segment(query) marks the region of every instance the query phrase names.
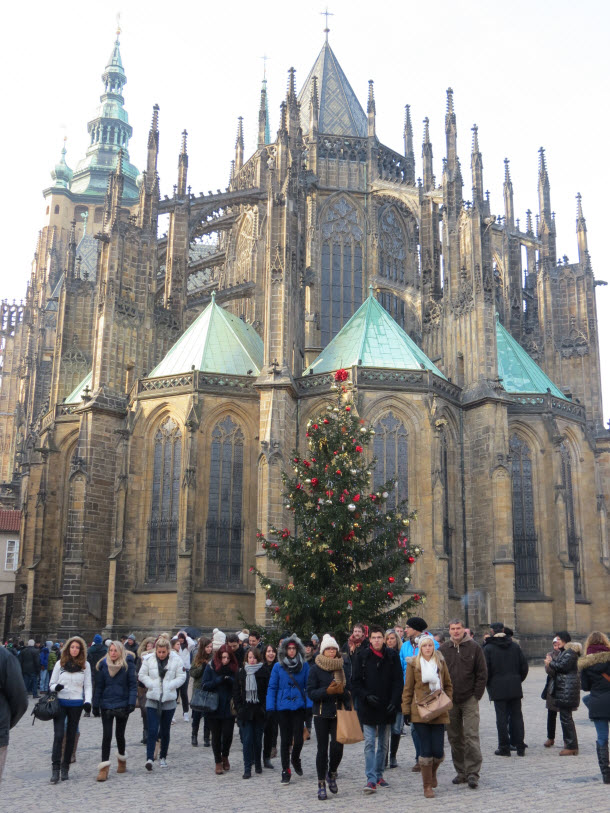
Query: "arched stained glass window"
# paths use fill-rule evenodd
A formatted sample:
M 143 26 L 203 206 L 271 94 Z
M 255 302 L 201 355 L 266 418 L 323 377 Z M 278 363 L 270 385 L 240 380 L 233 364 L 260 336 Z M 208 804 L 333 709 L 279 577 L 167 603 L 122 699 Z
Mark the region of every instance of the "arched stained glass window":
M 539 559 L 534 514 L 534 498 L 531 454 L 528 445 L 517 434 L 513 434 L 510 440 L 510 448 L 512 459 L 512 501 L 513 523 L 513 541 L 515 568 L 515 588 L 517 593 L 536 593 L 540 591 Z
M 344 197 L 339 197 L 328 206 L 322 225 L 321 276 L 321 343 L 325 347 L 360 306 L 363 300 L 363 255 L 362 251 L 363 231 L 356 208 Z
M 205 582 L 212 586 L 228 586 L 242 583 L 243 522 L 242 510 L 243 502 L 243 483 L 244 437 L 240 427 L 228 416 L 215 426 L 212 435 L 210 465 L 210 479 L 207 522 L 206 527 L 206 549 Z
M 577 531 L 574 506 L 574 498 L 572 476 L 572 460 L 570 450 L 566 444 L 562 443 L 560 448 L 562 472 L 562 483 L 564 490 L 564 495 L 566 511 L 567 537 L 568 557 L 574 568 L 574 590 L 576 598 L 583 598 L 583 587 L 581 557 L 580 551 L 581 547 L 581 541 Z
M 392 477 L 397 480 L 397 487 L 390 495 L 387 504 L 390 509 L 394 509 L 398 502 L 408 499 L 408 433 L 403 423 L 390 412 L 374 425 L 375 432 L 373 444 L 374 455 L 377 459 L 373 480 L 375 491 Z
M 379 276 L 392 281 L 404 283 L 405 279 L 406 245 L 405 236 L 400 223 L 400 219 L 395 209 L 390 206 L 383 209 L 379 222 Z
M 155 436 L 153 468 L 152 499 L 150 518 L 148 525 L 148 543 L 146 573 L 146 581 L 156 583 L 172 582 L 176 580 L 176 570 L 178 539 L 180 485 L 181 471 L 181 433 L 177 423 L 169 416 L 160 426 Z

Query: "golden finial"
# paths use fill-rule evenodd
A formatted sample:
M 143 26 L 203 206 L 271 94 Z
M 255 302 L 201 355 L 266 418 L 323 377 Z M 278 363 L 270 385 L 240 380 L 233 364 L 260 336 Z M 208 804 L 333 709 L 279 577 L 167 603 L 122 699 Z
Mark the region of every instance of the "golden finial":
M 117 26 L 116 33 L 117 39 L 117 43 L 121 33 L 120 18 L 121 14 L 119 10 L 116 16 Z

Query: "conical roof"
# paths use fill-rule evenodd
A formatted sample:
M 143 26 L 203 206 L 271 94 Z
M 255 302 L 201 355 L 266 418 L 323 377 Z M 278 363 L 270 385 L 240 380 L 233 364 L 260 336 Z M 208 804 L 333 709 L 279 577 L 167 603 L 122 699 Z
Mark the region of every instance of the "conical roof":
M 157 377 L 189 372 L 193 367 L 199 371 L 235 375 L 260 374 L 263 362 L 263 343 L 254 328 L 216 304 L 214 292 L 211 302 L 167 353 L 163 360 L 151 371 L 148 377 Z
M 426 355 L 375 298 L 371 288 L 369 296 L 356 312 L 304 373 L 325 373 L 352 366 L 415 370 L 427 369 L 442 378 L 446 378 Z
M 310 112 L 310 103 L 312 92 L 313 77 L 316 76 L 319 102 L 318 131 L 324 134 L 367 137 L 367 117 L 329 44 L 325 42 L 298 96 L 301 113 L 301 126 L 303 133 L 309 132 Z
M 545 394 L 549 392 L 556 397 L 568 400 L 558 387 L 551 380 L 497 319 L 496 326 L 498 375 L 501 379 L 505 390 L 510 393 L 536 393 Z

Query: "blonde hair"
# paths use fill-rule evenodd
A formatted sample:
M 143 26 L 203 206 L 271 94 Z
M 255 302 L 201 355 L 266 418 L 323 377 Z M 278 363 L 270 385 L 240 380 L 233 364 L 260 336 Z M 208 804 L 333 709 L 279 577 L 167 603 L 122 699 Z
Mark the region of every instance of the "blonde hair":
M 155 642 L 155 651 L 159 648 L 166 648 L 170 650 L 172 649 L 172 645 L 169 638 L 164 635 L 160 635 Z
M 584 655 L 586 655 L 588 650 L 589 646 L 594 645 L 601 645 L 606 647 L 610 649 L 610 641 L 608 637 L 601 631 L 592 631 L 589 635 L 584 645 Z
M 119 669 L 127 669 L 127 653 L 123 644 L 117 640 L 112 640 L 108 647 L 108 652 L 104 658 L 100 659 L 96 665 L 98 671 L 103 660 L 108 664 L 111 662 L 119 666 Z M 119 654 L 117 661 L 112 662 L 109 656 L 109 652 L 110 646 L 114 646 Z
M 419 638 L 418 644 L 418 653 L 415 657 L 414 663 L 417 668 L 421 669 L 421 646 L 422 642 L 431 641 L 433 646 L 433 650 L 432 657 L 429 659 L 434 662 L 439 670 L 440 674 L 441 666 L 441 661 L 437 654 L 437 650 L 435 646 L 435 642 L 433 637 L 429 635 L 424 635 Z
M 156 640 L 154 636 L 147 636 L 141 643 L 138 648 L 137 652 L 137 656 L 141 658 L 143 654 L 147 651 L 147 647 L 148 643 L 153 644 L 153 649 L 155 644 L 155 640 Z

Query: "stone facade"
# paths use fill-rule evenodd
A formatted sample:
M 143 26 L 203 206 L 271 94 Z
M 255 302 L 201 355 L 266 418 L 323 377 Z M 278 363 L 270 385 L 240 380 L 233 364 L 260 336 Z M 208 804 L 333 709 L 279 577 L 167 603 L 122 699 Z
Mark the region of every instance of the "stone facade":
M 595 288 L 580 197 L 577 206 L 578 263 L 558 259 L 545 154 L 540 153 L 538 222 L 535 231 L 529 211 L 525 232 L 516 222 L 509 166 L 505 166 L 503 215 L 494 215 L 484 190 L 482 157 L 475 127 L 471 155 L 473 200 L 463 201 L 453 92 L 447 91 L 446 156 L 438 184 L 427 127 L 422 148 L 422 179 L 416 180 L 412 126 L 407 107 L 403 156 L 382 145 L 375 134 L 375 104 L 372 82 L 365 114 L 342 73 L 328 73 L 337 61 L 325 42 L 313 75 L 298 97 L 292 68 L 276 139 L 269 143 L 265 84 L 262 90 L 257 151 L 245 162 L 241 119 L 228 189 L 195 197 L 188 186 L 187 136 L 183 134 L 173 198 L 160 199 L 158 178 L 159 112 L 155 105 L 145 168 L 138 179 L 139 199 L 133 198 L 133 169 L 118 144 L 105 196 L 85 187 L 81 170 L 78 192 L 71 190 L 70 170 L 57 166 L 24 303 L 2 303 L 2 384 L 0 392 L 0 466 L 2 505 L 22 509 L 21 546 L 11 629 L 23 636 L 174 628 L 186 625 L 235 627 L 242 618 L 265 622 L 265 597 L 248 568 L 255 563 L 281 579 L 256 545 L 256 529 L 290 523 L 283 504 L 281 474 L 309 419 L 332 398 L 332 375 L 303 373 L 365 300 L 367 287 L 447 378 L 422 369 L 404 370 L 354 364 L 351 369 L 360 416 L 378 427 L 380 465 L 393 467 L 418 516 L 411 537 L 424 551 L 408 589 L 427 593 L 426 618 L 433 628 L 460 614 L 476 630 L 498 619 L 513 627 L 531 651 L 558 627 L 583 635 L 592 628 L 610 629 L 607 595 L 610 560 L 607 509 L 610 492 L 610 434 L 603 428 Z M 171 376 L 148 376 L 209 301 L 213 290 L 218 304 L 255 327 L 264 344 L 261 374 L 235 375 L 230 368 L 176 370 Z M 568 398 L 546 388 L 515 389 L 499 376 L 496 317 Z M 117 43 L 105 75 L 106 95 L 119 94 L 124 80 Z M 168 233 L 157 237 L 158 215 L 169 215 Z M 92 381 L 74 400 L 69 396 L 90 371 Z M 343 83 L 345 103 L 331 98 L 332 84 Z M 109 137 L 101 118 L 91 137 Z

